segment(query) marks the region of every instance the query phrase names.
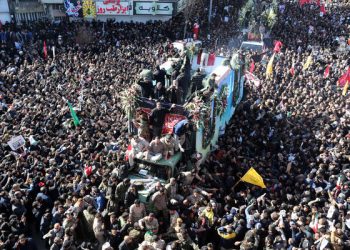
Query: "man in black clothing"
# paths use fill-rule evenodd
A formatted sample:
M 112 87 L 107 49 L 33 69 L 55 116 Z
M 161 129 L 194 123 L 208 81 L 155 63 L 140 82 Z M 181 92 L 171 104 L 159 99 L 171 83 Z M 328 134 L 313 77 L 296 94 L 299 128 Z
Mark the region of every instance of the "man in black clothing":
M 183 103 L 183 96 L 184 98 L 183 90 L 179 85 L 177 80 L 174 80 L 172 86 L 169 87 L 167 91 L 168 93 L 168 100 L 172 103 L 178 104 L 178 105 Z
M 37 247 L 32 239 L 30 238 L 25 237 L 23 234 L 19 236 L 19 239 L 17 243 L 15 244 L 14 249 L 25 250 L 37 250 Z
M 146 78 L 145 78 L 138 80 L 137 84 L 141 86 L 141 96 L 144 97 L 148 98 L 153 97 L 153 85 L 152 81 Z
M 153 78 L 157 83 L 160 82 L 161 82 L 164 87 L 165 83 L 165 79 L 166 73 L 162 68 L 161 70 L 158 64 L 156 67 L 156 69 L 153 74 Z
M 125 236 L 124 239 L 119 246 L 119 248 L 117 249 L 122 250 L 130 250 L 134 249 L 132 241 L 133 241 L 132 237 L 128 236 Z
M 118 229 L 117 227 L 113 227 L 111 230 L 111 232 L 109 234 L 109 240 L 110 244 L 113 248 L 114 249 L 118 249 L 118 247 L 121 243 L 122 242 L 122 238 L 121 234 Z
M 198 90 L 200 90 L 204 87 L 203 86 L 202 82 L 205 76 L 205 74 L 202 74 L 200 68 L 198 68 L 195 73 L 192 77 L 191 82 L 191 93 L 193 93 Z
M 156 89 L 155 87 L 154 97 L 156 100 L 160 100 L 165 101 L 166 99 L 166 90 L 164 86 L 161 82 L 157 82 Z
M 186 78 L 185 74 L 184 69 L 180 69 L 180 73 L 176 78 L 176 79 L 178 83 L 178 87 L 182 89 L 183 93 L 183 98 L 187 96 L 188 84 L 187 80 L 186 82 Z
M 162 107 L 160 102 L 157 102 L 156 104 L 156 108 L 155 108 L 152 110 L 149 118 L 150 122 L 150 128 L 154 129 L 153 130 L 153 137 L 159 136 L 160 138 L 165 116 L 165 115 L 171 111 L 175 106 L 173 103 L 170 109 L 166 109 Z

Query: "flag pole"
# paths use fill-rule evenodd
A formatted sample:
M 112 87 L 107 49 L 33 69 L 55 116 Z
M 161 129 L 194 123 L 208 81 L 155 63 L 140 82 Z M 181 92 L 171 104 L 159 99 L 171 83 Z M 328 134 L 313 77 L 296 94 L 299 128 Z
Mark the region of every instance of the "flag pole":
M 233 185 L 232 189 L 236 189 L 234 188 L 241 182 L 241 178 L 237 181 L 239 182 L 236 182 L 234 186 Z

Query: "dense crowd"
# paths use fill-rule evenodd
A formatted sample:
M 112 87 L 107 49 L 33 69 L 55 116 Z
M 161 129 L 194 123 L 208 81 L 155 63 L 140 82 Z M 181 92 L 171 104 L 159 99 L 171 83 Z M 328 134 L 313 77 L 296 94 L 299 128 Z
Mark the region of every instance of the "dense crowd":
M 255 59 L 254 73 L 261 81 L 260 85 L 246 85 L 245 95 L 225 133 L 219 140 L 218 147 L 202 164 L 171 179 L 165 184 L 157 183 L 149 198 L 149 205 L 139 201 L 137 186 L 116 170 L 131 167 L 133 154 L 126 162 L 124 153 L 129 145 L 144 140 L 145 157 L 155 157 L 149 147 L 152 135 L 149 131 L 139 130 L 138 136 L 128 135 L 127 123 L 119 93 L 131 85 L 143 85 L 145 79 L 140 78 L 140 71 L 151 68 L 155 76 L 161 74 L 158 66 L 170 56 L 181 57 L 171 45 L 171 41 L 182 37 L 183 28 L 181 18 L 175 18 L 167 22 L 139 23 L 32 23 L 18 27 L 12 24 L 3 25 L 0 31 L 1 48 L 0 67 L 0 127 L 1 131 L 0 164 L 0 249 L 118 249 L 312 249 L 347 249 L 350 245 L 350 194 L 349 143 L 350 99 L 337 88 L 337 80 L 349 67 L 349 54 L 338 52 L 340 36 L 348 37 L 350 30 L 349 5 L 345 0 L 331 6 L 323 16 L 319 16 L 319 8 L 314 5 L 299 6 L 288 1 L 278 15 L 278 20 L 272 32 L 275 38 L 283 43 L 281 52 L 276 55 L 273 76 L 267 79 L 265 73 L 270 54 L 246 54 L 246 60 Z M 265 189 L 241 182 L 235 186 L 240 177 L 252 166 L 262 175 L 266 185 Z M 182 150 L 181 144 L 176 141 L 184 132 L 179 130 L 174 137 L 156 138 L 151 142 L 153 150 L 162 145 L 161 155 L 173 154 L 173 150 L 165 150 L 164 145 L 171 138 L 174 150 Z M 164 83 L 157 84 L 145 97 L 164 99 L 181 104 L 185 95 L 168 95 L 169 90 L 160 91 Z M 15 135 L 24 135 L 27 145 L 14 153 L 6 143 Z M 78 126 L 73 125 L 67 100 L 71 102 L 82 123 Z M 151 130 L 154 138 L 161 133 L 153 117 Z M 179 69 L 170 79 L 176 88 L 182 71 Z M 223 36 L 227 24 L 223 23 L 221 33 L 216 30 L 210 41 Z M 303 66 L 311 53 L 314 59 L 309 68 L 303 70 Z M 43 40 L 47 43 L 48 57 L 43 56 Z M 331 64 L 330 76 L 324 78 L 324 69 Z M 160 106 L 151 112 L 164 114 L 164 109 Z M 208 41 L 209 50 L 215 50 L 215 42 Z M 228 41 L 233 33 L 223 40 Z M 213 20 L 220 23 L 220 17 Z

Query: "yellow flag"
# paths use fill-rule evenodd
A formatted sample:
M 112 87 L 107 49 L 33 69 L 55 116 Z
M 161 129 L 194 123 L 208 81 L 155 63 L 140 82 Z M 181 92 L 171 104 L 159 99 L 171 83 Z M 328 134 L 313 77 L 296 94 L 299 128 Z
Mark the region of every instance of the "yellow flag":
M 273 75 L 273 63 L 275 55 L 274 53 L 272 57 L 271 57 L 266 69 L 266 79 L 267 79 Z
M 253 184 L 254 185 L 264 188 L 266 188 L 265 184 L 264 183 L 263 178 L 257 173 L 255 169 L 251 167 L 241 179 L 241 181 L 242 181 Z
M 344 96 L 348 93 L 347 92 L 349 86 L 349 82 L 347 80 L 346 83 L 343 89 L 342 95 Z
M 307 70 L 312 63 L 312 55 L 309 55 L 307 59 L 305 64 L 303 66 L 303 70 Z

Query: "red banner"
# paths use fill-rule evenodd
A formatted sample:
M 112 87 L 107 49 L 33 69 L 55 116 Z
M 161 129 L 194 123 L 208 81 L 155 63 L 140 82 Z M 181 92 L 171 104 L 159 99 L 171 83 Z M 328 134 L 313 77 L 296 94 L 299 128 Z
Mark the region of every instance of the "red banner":
M 182 120 L 186 119 L 186 117 L 182 115 L 174 114 L 166 114 L 164 123 L 162 131 L 162 134 L 169 134 L 173 133 L 173 128 L 176 124 Z
M 176 124 L 182 120 L 186 119 L 186 117 L 182 115 L 168 113 L 165 117 L 163 126 L 162 130 L 162 134 L 169 134 L 173 133 L 173 128 Z M 145 113 L 149 116 L 151 112 L 151 109 L 147 108 L 141 108 L 141 111 Z

